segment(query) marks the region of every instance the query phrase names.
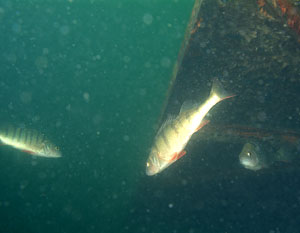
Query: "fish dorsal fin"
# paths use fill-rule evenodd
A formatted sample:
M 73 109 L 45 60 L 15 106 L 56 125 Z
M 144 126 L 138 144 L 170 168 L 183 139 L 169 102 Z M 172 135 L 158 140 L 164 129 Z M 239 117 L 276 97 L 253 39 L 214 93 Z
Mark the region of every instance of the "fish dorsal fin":
M 185 112 L 191 111 L 196 109 L 200 106 L 199 105 L 197 102 L 193 101 L 185 101 L 182 105 L 180 111 L 179 115 L 180 114 L 181 114 Z
M 158 136 L 164 129 L 165 128 L 169 125 L 175 120 L 176 116 L 172 115 L 168 115 L 167 118 L 163 123 L 159 129 L 157 133 Z

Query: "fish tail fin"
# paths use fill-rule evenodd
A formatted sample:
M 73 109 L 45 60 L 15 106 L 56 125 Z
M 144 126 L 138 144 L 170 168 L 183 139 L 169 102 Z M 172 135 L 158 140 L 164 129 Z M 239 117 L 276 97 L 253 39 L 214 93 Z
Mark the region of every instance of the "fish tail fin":
M 215 95 L 219 97 L 220 100 L 222 100 L 236 96 L 235 94 L 229 93 L 226 91 L 221 83 L 218 79 L 219 78 L 214 78 L 213 81 L 212 88 L 210 93 L 210 97 L 211 96 Z

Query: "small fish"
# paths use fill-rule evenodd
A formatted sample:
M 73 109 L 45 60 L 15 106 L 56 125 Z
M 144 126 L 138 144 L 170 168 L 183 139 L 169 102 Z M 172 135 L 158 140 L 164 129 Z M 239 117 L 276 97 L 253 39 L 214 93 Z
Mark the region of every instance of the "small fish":
M 223 100 L 234 96 L 226 93 L 218 80 L 216 78 L 213 82 L 212 88 L 208 98 L 202 105 L 196 104 L 192 104 L 188 102 L 183 103 L 180 112 L 178 116 L 169 116 L 165 122 L 162 125 L 157 134 L 146 164 L 146 174 L 150 176 L 160 172 L 186 154 L 184 150 L 185 147 L 192 135 L 209 122 L 204 120 L 204 118 L 211 108 L 219 102 Z
M 267 158 L 264 151 L 262 151 L 261 147 L 258 143 L 248 142 L 243 146 L 243 148 L 239 156 L 240 163 L 247 169 L 255 171 L 263 168 L 267 168 L 268 167 L 270 163 Z
M 31 154 L 36 156 L 49 157 L 53 158 L 57 157 L 61 157 L 61 154 L 58 148 L 54 145 L 42 134 L 34 130 L 30 130 L 23 128 L 17 128 L 11 126 L 0 129 L 0 141 L 2 144 L 11 146 L 15 148 Z
M 294 149 L 290 146 L 284 144 L 280 145 L 280 148 L 276 150 L 273 146 L 265 142 L 265 143 L 252 142 L 248 142 L 244 145 L 239 157 L 240 163 L 247 169 L 251 170 L 256 171 L 261 169 L 270 167 L 273 163 L 278 162 L 289 162 L 295 159 L 295 154 Z

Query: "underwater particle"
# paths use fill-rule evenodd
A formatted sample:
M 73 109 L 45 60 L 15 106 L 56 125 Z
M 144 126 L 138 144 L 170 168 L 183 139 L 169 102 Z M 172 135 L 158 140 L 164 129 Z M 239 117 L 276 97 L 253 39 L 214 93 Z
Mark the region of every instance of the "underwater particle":
M 71 105 L 69 103 L 66 107 L 66 110 L 69 111 L 71 110 Z
M 183 179 L 181 182 L 181 184 L 185 186 L 185 184 L 186 186 L 188 182 L 187 181 L 187 180 Z
M 16 33 L 20 33 L 21 31 L 21 25 L 17 23 L 14 23 L 12 26 L 12 31 Z
M 8 107 L 11 111 L 14 107 L 12 102 L 11 102 L 8 104 Z
M 148 25 L 152 24 L 153 20 L 153 16 L 151 14 L 147 13 L 145 14 L 144 14 L 143 18 L 143 22 Z
M 34 159 L 31 163 L 32 166 L 36 166 L 37 165 L 37 161 L 35 160 Z
M 125 63 L 129 63 L 131 59 L 129 56 L 125 56 L 124 55 L 123 60 Z
M 150 62 L 146 62 L 145 65 L 146 68 L 150 68 L 151 67 L 151 63 Z
M 223 76 L 226 77 L 230 76 L 229 75 L 229 72 L 226 70 L 223 71 Z
M 47 48 L 43 48 L 43 52 L 42 50 L 43 55 L 47 55 L 49 53 L 49 49 Z
M 45 172 L 42 172 L 38 173 L 39 180 L 40 179 L 44 179 L 48 176 L 47 175 Z
M 169 208 L 173 208 L 174 206 L 174 204 L 173 203 L 169 203 L 168 206 Z
M 267 114 L 264 112 L 259 112 L 257 115 L 257 119 L 260 121 L 266 121 L 267 117 Z
M 259 85 L 263 85 L 264 83 L 265 82 L 261 79 L 258 81 Z
M 21 181 L 20 186 L 21 191 L 22 190 L 26 188 L 28 186 L 29 182 L 25 180 L 23 181 Z
M 62 123 L 59 119 L 55 124 L 55 125 L 57 128 L 62 126 Z
M 10 53 L 12 54 L 8 54 L 6 57 L 7 61 L 11 63 L 16 63 L 17 59 L 17 58 L 16 54 Z
M 199 44 L 201 48 L 205 48 L 207 45 L 207 43 L 205 42 L 200 42 L 200 44 Z
M 32 118 L 32 122 L 36 122 L 40 120 L 40 117 L 39 116 L 35 116 Z
M 164 56 L 161 60 L 161 66 L 165 67 L 166 68 L 170 67 L 171 63 L 171 60 L 169 58 L 165 57 Z
M 95 125 L 101 124 L 100 123 L 102 120 L 102 116 L 100 114 L 96 114 L 93 118 L 92 120 Z
M 20 99 L 22 103 L 29 104 L 32 100 L 32 93 L 28 92 L 22 92 L 20 95 Z
M 4 201 L 4 206 L 7 207 L 11 204 L 10 203 L 9 201 Z
M 69 26 L 65 25 L 64 25 L 60 27 L 60 31 L 62 35 L 68 35 L 70 31 L 70 30 Z
M 124 135 L 123 138 L 124 141 L 129 141 L 130 139 L 131 138 L 127 135 Z
M 261 95 L 257 97 L 259 103 L 265 103 L 265 97 Z
M 96 60 L 100 60 L 101 58 L 102 57 L 98 54 L 94 56 L 93 57 L 94 62 Z
M 145 96 L 147 92 L 146 89 L 142 88 L 139 90 L 139 94 L 142 96 Z
M 41 70 L 45 68 L 47 68 L 48 64 L 48 59 L 44 56 L 40 56 L 35 60 L 35 64 L 38 69 Z
M 89 93 L 85 92 L 83 95 L 84 100 L 88 103 L 90 99 L 90 97 Z

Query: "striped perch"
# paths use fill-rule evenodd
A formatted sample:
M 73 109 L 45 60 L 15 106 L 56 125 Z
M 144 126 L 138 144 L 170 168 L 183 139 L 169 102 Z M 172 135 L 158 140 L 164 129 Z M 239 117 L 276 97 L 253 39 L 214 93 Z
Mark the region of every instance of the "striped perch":
M 29 153 L 36 156 L 49 157 L 53 158 L 56 157 L 61 157 L 61 154 L 57 146 L 53 145 L 44 135 L 34 130 L 30 130 L 25 128 L 16 128 L 12 126 L 8 126 L 0 129 L 0 140 L 2 144 L 11 146 L 22 151 Z

